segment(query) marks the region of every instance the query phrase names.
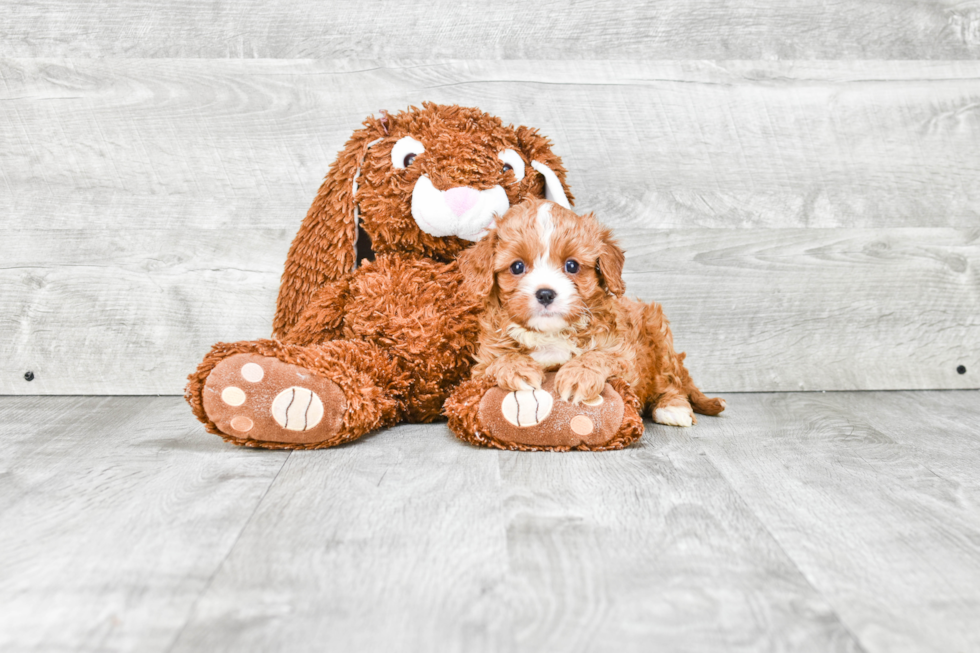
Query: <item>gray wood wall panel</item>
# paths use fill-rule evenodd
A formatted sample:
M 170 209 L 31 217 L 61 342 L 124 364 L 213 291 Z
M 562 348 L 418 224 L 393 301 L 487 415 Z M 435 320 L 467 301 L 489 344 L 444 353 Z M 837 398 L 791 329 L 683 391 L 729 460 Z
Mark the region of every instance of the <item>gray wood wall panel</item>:
M 975 2 L 876 0 L 831 3 L 811 0 L 763 4 L 724 0 L 625 3 L 608 0 L 571 3 L 549 0 L 539 2 L 454 0 L 420 3 L 371 0 L 361 2 L 284 0 L 214 3 L 125 0 L 109 3 L 74 3 L 63 0 L 23 0 L 0 4 L 0 35 L 7 53 L 14 56 L 71 56 L 283 58 L 412 57 L 543 59 L 822 59 L 845 58 L 888 59 L 947 59 L 976 57 L 980 50 L 980 9 Z
M 579 205 L 619 229 L 630 251 L 629 284 L 634 293 L 664 302 L 698 382 L 714 391 L 977 387 L 977 226 L 980 222 L 980 62 L 914 62 L 361 62 L 116 59 L 50 60 L 0 59 L 0 208 L 5 232 L 0 251 L 0 393 L 179 393 L 185 377 L 212 342 L 267 336 L 285 251 L 331 160 L 364 116 L 383 107 L 395 110 L 424 99 L 477 105 L 510 121 L 539 126 L 565 160 Z
M 712 391 L 943 388 L 977 388 L 980 368 L 980 231 L 932 228 L 872 230 L 830 229 L 663 230 L 624 228 L 618 234 L 629 250 L 625 277 L 630 294 L 663 303 L 672 323 L 677 347 L 688 352 L 688 365 L 700 386 Z M 0 272 L 0 346 L 0 394 L 172 394 L 181 392 L 186 377 L 214 341 L 268 337 L 281 267 L 292 233 L 286 230 L 254 229 L 235 234 L 206 229 L 115 231 L 91 230 L 18 230 L 7 236 L 5 246 L 11 253 Z M 30 369 L 36 376 L 30 384 L 22 376 Z M 965 365 L 968 374 L 957 374 L 957 365 Z
M 724 230 L 655 232 L 648 229 L 627 229 L 618 234 L 630 252 L 625 276 L 628 290 L 643 299 L 661 301 L 672 324 L 677 349 L 689 351 L 688 366 L 701 386 L 718 390 L 814 390 L 936 388 L 974 388 L 980 384 L 974 370 L 980 370 L 980 230 L 920 229 L 857 230 Z M 961 364 L 969 374 L 957 373 Z
M 269 337 L 282 265 L 293 233 L 280 230 L 252 229 L 230 234 L 218 229 L 183 228 L 179 229 L 132 229 L 16 230 L 5 240 L 6 255 L 0 271 L 0 346 L 1 394 L 180 394 L 187 376 L 215 341 Z M 35 375 L 30 384 L 22 378 L 28 370 Z
M 421 63 L 139 60 L 57 62 L 7 59 L 0 66 L 0 130 L 1 210 L 8 226 L 37 226 L 40 215 L 50 227 L 251 226 L 296 228 L 329 164 L 364 117 L 383 108 L 394 111 L 428 100 L 477 106 L 517 124 L 534 125 L 551 137 L 567 165 L 579 208 L 596 210 L 610 223 L 668 227 L 812 227 L 973 226 L 980 222 L 980 160 L 975 143 L 980 142 L 980 62 L 824 62 L 810 63 L 718 62 L 477 62 Z

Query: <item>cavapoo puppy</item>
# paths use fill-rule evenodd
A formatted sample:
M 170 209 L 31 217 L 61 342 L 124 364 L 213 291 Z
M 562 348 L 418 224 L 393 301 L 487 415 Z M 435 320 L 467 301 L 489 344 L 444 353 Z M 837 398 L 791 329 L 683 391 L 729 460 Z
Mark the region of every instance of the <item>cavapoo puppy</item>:
M 707 397 L 695 386 L 683 364 L 685 355 L 674 352 L 671 330 L 660 305 L 625 299 L 622 271 L 625 256 L 609 231 L 590 214 L 581 216 L 550 201 L 532 200 L 510 208 L 481 241 L 460 255 L 460 266 L 473 291 L 487 297 L 473 375 L 489 375 L 505 391 L 540 389 L 545 371 L 556 371 L 555 390 L 565 402 L 588 403 L 597 399 L 610 376 L 626 379 L 657 423 L 686 427 L 695 423 L 694 412 L 715 416 L 726 408 L 724 400 Z

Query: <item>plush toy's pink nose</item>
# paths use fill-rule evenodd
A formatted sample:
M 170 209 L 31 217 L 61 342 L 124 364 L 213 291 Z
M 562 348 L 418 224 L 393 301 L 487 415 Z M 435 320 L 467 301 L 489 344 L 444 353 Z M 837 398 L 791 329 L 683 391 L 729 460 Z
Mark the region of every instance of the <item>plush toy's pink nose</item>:
M 444 192 L 446 203 L 456 216 L 460 216 L 476 204 L 479 196 L 479 191 L 468 187 L 455 187 Z

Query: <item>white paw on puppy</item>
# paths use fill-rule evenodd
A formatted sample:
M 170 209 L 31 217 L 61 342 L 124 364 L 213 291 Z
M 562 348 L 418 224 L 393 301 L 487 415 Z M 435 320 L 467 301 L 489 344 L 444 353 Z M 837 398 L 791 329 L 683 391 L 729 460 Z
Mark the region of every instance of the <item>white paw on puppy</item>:
M 682 427 L 692 427 L 694 418 L 692 409 L 688 406 L 672 405 L 658 408 L 654 411 L 654 421 L 661 424 Z

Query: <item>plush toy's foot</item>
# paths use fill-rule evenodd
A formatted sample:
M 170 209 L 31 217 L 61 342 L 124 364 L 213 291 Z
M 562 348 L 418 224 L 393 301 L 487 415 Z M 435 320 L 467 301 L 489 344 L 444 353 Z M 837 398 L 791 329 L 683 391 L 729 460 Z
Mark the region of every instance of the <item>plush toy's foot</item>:
M 515 450 L 596 450 L 619 449 L 629 445 L 643 433 L 639 401 L 625 382 L 616 378 L 607 383 L 599 399 L 588 403 L 571 404 L 561 400 L 554 390 L 554 374 L 547 374 L 540 390 L 506 392 L 487 379 L 475 379 L 462 384 L 447 402 L 446 407 L 450 427 L 459 438 L 476 445 Z
M 275 358 L 254 354 L 237 354 L 220 361 L 209 374 L 203 388 L 203 407 L 207 416 L 222 434 L 239 444 L 270 446 L 306 445 L 329 442 L 340 435 L 347 403 L 339 386 L 301 367 L 282 362 Z

